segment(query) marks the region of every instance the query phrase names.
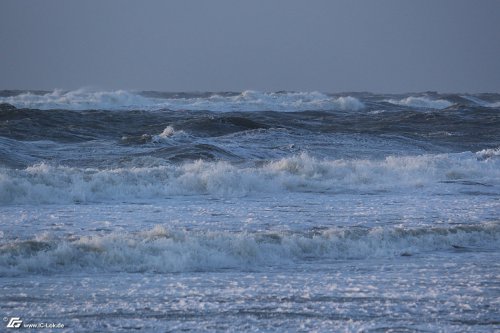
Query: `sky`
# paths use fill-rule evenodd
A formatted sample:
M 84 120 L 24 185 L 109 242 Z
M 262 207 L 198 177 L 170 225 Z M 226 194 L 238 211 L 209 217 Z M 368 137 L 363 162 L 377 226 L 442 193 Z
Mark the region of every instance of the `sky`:
M 251 0 L 174 0 L 164 1 L 92 0 L 78 1 L 56 0 L 1 0 L 0 8 L 0 89 L 75 89 L 79 88 L 175 91 L 241 91 L 245 90 L 274 91 L 282 90 L 336 92 L 364 91 L 394 93 L 430 91 L 449 92 L 500 92 L 500 0 L 426 0 L 417 1 L 397 0 Z

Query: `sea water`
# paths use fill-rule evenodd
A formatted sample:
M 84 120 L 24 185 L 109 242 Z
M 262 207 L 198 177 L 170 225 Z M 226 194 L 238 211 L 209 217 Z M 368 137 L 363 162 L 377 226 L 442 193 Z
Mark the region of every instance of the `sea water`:
M 360 93 L 330 94 L 315 92 L 169 93 L 89 90 L 48 92 L 8 91 L 0 92 L 0 208 L 0 310 L 4 326 L 46 324 L 44 331 L 98 332 L 103 331 L 203 331 L 492 332 L 500 329 L 500 94 L 461 95 L 432 93 L 393 95 Z

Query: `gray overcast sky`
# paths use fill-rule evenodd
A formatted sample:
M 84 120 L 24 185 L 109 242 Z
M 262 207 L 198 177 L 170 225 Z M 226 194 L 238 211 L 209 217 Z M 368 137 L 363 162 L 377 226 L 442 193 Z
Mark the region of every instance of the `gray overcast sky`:
M 500 92 L 500 0 L 427 0 L 421 1 L 389 0 L 302 0 L 241 0 L 203 0 L 135 1 L 113 0 L 82 1 L 52 0 L 37 1 L 1 0 L 0 5 L 0 89 L 40 89 L 92 87 L 98 89 L 127 89 L 173 91 L 236 91 L 251 89 L 264 91 L 293 90 L 335 92 L 349 91 L 406 92 L 433 90 L 444 92 Z

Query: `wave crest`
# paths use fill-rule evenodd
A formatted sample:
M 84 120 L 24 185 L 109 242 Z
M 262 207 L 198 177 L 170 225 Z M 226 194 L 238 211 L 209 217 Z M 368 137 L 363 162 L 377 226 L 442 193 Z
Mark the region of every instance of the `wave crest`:
M 387 101 L 392 104 L 397 105 L 417 108 L 436 109 L 444 109 L 449 107 L 454 104 L 444 99 L 435 100 L 424 97 L 419 97 L 411 96 L 399 100 L 391 99 Z
M 181 231 L 173 231 L 161 226 L 136 234 L 113 234 L 105 236 L 81 237 L 74 240 L 61 240 L 39 239 L 6 243 L 0 246 L 0 274 L 11 275 L 30 273 L 55 273 L 88 270 L 102 271 L 149 272 L 162 272 L 213 271 L 223 269 L 256 269 L 270 265 L 282 265 L 313 260 L 332 259 L 359 259 L 417 255 L 432 251 L 452 251 L 456 249 L 481 248 L 498 248 L 500 244 L 500 229 L 498 224 L 491 223 L 472 226 L 463 226 L 417 229 L 391 228 L 328 229 L 320 232 L 314 231 L 291 234 L 285 233 L 209 232 Z
M 237 95 L 216 94 L 200 97 L 170 97 L 166 98 L 152 97 L 147 97 L 139 93 L 121 90 L 111 91 L 91 91 L 84 88 L 72 91 L 55 90 L 45 94 L 24 93 L 14 96 L 0 98 L 0 103 L 8 103 L 20 108 L 27 108 L 47 110 L 52 109 L 81 110 L 160 110 L 164 109 L 175 110 L 200 110 L 226 112 L 233 111 L 281 111 L 286 112 L 316 110 L 359 110 L 364 108 L 364 104 L 356 98 L 350 96 L 340 97 L 333 97 L 317 92 L 290 92 L 268 93 L 253 91 L 245 91 Z
M 500 159 L 483 157 L 472 153 L 428 155 L 401 157 L 388 157 L 383 160 L 320 160 L 304 154 L 277 160 L 258 166 L 239 166 L 224 162 L 208 162 L 200 160 L 179 165 L 163 165 L 151 167 L 140 167 L 109 169 L 85 169 L 60 166 L 53 166 L 43 163 L 20 170 L 16 169 L 0 169 L 0 203 L 52 203 L 95 202 L 141 198 L 153 199 L 176 195 L 188 195 L 243 196 L 255 193 L 268 193 L 313 191 L 320 192 L 342 193 L 384 191 L 431 190 L 435 189 L 447 191 L 450 183 L 477 184 L 495 190 L 500 178 Z

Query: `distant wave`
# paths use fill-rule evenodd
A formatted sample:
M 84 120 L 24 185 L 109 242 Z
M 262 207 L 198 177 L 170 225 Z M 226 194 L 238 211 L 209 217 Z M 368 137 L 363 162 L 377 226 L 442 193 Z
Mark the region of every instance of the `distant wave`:
M 500 107 L 500 102 L 488 102 L 481 99 L 475 96 L 465 95 L 461 96 L 461 97 L 477 105 L 484 107 L 492 108 L 496 108 Z
M 85 110 L 141 110 L 145 111 L 168 110 L 177 111 L 181 110 L 227 112 L 248 111 L 276 111 L 281 112 L 314 111 L 359 111 L 376 107 L 375 111 L 379 111 L 380 102 L 419 109 L 428 109 L 441 110 L 457 104 L 495 108 L 500 107 L 499 94 L 481 94 L 473 95 L 432 93 L 432 95 L 412 94 L 396 97 L 392 95 L 361 93 L 353 93 L 346 95 L 327 94 L 315 91 L 307 92 L 263 92 L 248 90 L 240 93 L 232 92 L 222 92 L 218 93 L 206 92 L 183 92 L 179 93 L 157 92 L 152 91 L 146 92 L 121 90 L 99 91 L 87 89 L 80 89 L 68 91 L 57 89 L 51 92 L 9 91 L 0 91 L 0 104 L 5 103 L 21 108 L 47 110 L 51 109 L 72 110 L 78 111 Z
M 191 137 L 188 134 L 181 130 L 174 130 L 173 126 L 168 125 L 160 134 L 154 135 L 151 137 L 151 141 L 155 143 L 170 142 L 172 139 L 177 138 L 187 138 Z
M 37 164 L 25 169 L 12 169 L 0 168 L 0 204 L 96 202 L 142 198 L 152 199 L 175 195 L 197 195 L 209 194 L 217 196 L 243 196 L 255 193 L 270 193 L 287 191 L 301 192 L 362 193 L 376 191 L 423 191 L 428 190 L 457 191 L 455 187 L 449 188 L 450 184 L 476 185 L 491 191 L 497 191 L 500 178 L 500 162 L 496 150 L 485 150 L 477 154 L 469 153 L 411 156 L 407 157 L 388 157 L 382 160 L 321 160 L 302 154 L 269 162 L 260 166 L 251 167 L 234 165 L 227 162 L 208 162 L 200 160 L 178 165 L 167 165 L 151 167 L 136 167 L 112 169 L 85 169 L 45 164 Z
M 417 108 L 438 109 L 444 109 L 453 105 L 454 104 L 446 100 L 441 99 L 435 100 L 424 97 L 410 96 L 399 100 L 391 99 L 386 101 L 392 104 Z
M 493 223 L 485 223 L 472 226 L 463 226 L 408 229 L 397 227 L 388 227 L 337 229 L 296 233 L 203 232 L 170 230 L 160 225 L 140 233 L 123 233 L 104 236 L 89 236 L 75 237 L 71 240 L 43 238 L 7 242 L 0 245 L 0 275 L 17 275 L 47 273 L 62 273 L 88 271 L 121 272 L 162 272 L 216 271 L 223 269 L 257 269 L 270 265 L 280 266 L 300 262 L 325 259 L 335 260 L 345 259 L 386 258 L 401 256 L 421 255 L 433 251 L 447 251 L 488 248 L 498 249 L 500 245 L 500 225 Z
M 129 109 L 137 109 L 150 108 L 154 105 L 154 101 L 148 98 L 129 92 L 123 90 L 109 91 L 89 91 L 84 89 L 70 91 L 56 90 L 52 92 L 44 94 L 36 94 L 29 92 L 24 93 L 14 96 L 0 98 L 0 102 L 4 103 L 8 103 L 19 108 L 27 108 L 47 110 L 52 109 L 81 110 L 96 109 L 116 110 Z
M 149 97 L 136 93 L 122 90 L 110 91 L 91 91 L 83 89 L 71 91 L 56 90 L 45 94 L 36 94 L 28 92 L 13 96 L 0 98 L 0 103 L 8 103 L 19 108 L 27 108 L 47 110 L 52 109 L 79 110 L 159 110 L 163 109 L 176 110 L 200 110 L 225 112 L 234 111 L 280 111 L 335 110 L 359 110 L 364 108 L 364 104 L 356 98 L 350 96 L 342 97 L 333 97 L 317 92 L 290 92 L 268 93 L 252 91 L 247 91 L 234 95 L 213 94 L 201 97 L 171 97 L 167 98 Z

